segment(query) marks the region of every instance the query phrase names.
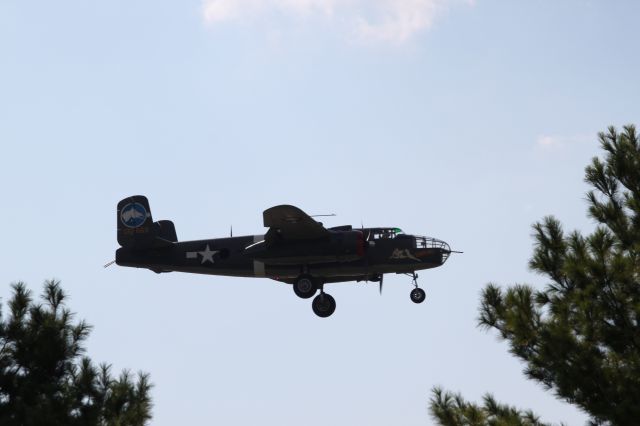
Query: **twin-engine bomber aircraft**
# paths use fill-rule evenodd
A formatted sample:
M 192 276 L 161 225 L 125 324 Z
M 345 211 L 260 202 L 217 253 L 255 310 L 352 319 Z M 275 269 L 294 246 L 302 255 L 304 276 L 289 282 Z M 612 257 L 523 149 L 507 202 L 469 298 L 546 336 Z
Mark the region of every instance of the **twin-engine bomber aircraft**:
M 116 263 L 121 266 L 146 268 L 158 273 L 175 271 L 203 274 L 243 277 L 264 277 L 291 284 L 296 295 L 305 299 L 315 296 L 312 305 L 314 313 L 321 317 L 329 317 L 336 309 L 335 299 L 324 291 L 324 284 L 351 281 L 378 281 L 381 292 L 384 273 L 403 273 L 412 277 L 414 287 L 409 296 L 414 303 L 421 303 L 426 299 L 424 290 L 418 287 L 416 271 L 441 266 L 453 252 L 446 242 L 433 238 L 405 234 L 398 228 L 369 228 L 353 229 L 351 225 L 327 228 L 296 207 L 288 205 L 276 206 L 263 211 L 264 226 L 269 228 L 265 235 L 245 236 L 178 242 L 173 222 L 166 220 L 154 222 L 146 196 L 137 195 L 121 200 L 117 206 L 117 240 L 121 247 L 116 252 Z

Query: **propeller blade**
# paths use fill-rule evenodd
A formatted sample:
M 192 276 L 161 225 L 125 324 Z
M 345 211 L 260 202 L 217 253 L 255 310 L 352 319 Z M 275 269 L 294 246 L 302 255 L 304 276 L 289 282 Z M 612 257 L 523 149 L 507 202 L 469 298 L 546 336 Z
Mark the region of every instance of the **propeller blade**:
M 367 234 L 365 241 L 368 242 L 369 242 L 371 237 L 371 233 L 370 230 Z M 363 234 L 364 236 L 364 227 L 362 219 L 361 221 L 361 231 Z
M 383 279 L 384 275 L 382 273 L 380 276 L 379 287 L 379 291 L 380 295 L 382 294 L 383 286 Z
M 116 262 L 115 260 L 112 261 L 104 265 L 103 267 L 106 268 L 110 266 Z

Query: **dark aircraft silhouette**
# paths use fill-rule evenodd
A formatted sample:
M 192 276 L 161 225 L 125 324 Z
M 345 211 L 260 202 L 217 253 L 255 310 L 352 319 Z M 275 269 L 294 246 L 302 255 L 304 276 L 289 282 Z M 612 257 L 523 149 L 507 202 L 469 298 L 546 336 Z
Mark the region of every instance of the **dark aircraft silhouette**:
M 311 306 L 319 317 L 329 317 L 335 310 L 336 304 L 333 297 L 324 292 L 324 284 L 351 281 L 378 281 L 381 292 L 384 273 L 403 273 L 412 277 L 414 287 L 409 296 L 414 303 L 422 303 L 425 299 L 425 291 L 418 287 L 416 271 L 441 266 L 453 252 L 446 242 L 433 238 L 405 234 L 398 228 L 367 228 L 353 229 L 351 225 L 327 228 L 296 207 L 288 205 L 276 206 L 263 211 L 264 226 L 269 228 L 265 235 L 243 236 L 178 242 L 173 222 L 166 220 L 153 222 L 147 197 L 137 195 L 121 200 L 117 206 L 117 240 L 121 247 L 116 252 L 116 263 L 121 266 L 146 268 L 158 273 L 175 271 L 203 274 L 245 277 L 264 277 L 291 284 L 296 295 L 306 299 L 316 295 Z

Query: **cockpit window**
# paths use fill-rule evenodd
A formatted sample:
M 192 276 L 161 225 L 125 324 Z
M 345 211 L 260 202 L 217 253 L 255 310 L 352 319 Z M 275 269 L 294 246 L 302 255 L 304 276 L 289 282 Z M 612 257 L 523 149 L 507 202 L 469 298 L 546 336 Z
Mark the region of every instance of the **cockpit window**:
M 397 236 L 404 233 L 400 228 L 384 228 L 382 229 L 378 229 L 372 230 L 372 240 L 389 239 L 393 239 Z

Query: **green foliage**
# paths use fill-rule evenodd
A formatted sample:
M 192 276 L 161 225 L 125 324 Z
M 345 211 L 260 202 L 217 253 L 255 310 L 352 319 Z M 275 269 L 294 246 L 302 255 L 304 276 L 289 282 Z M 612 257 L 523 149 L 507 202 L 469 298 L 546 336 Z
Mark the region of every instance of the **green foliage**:
M 559 398 L 577 406 L 590 415 L 592 424 L 630 425 L 639 423 L 640 414 L 640 146 L 634 126 L 626 126 L 621 134 L 612 128 L 599 136 L 605 159 L 595 158 L 586 169 L 585 180 L 593 189 L 587 193 L 588 215 L 598 223 L 596 229 L 588 235 L 575 231 L 566 234 L 557 218 L 548 217 L 533 225 L 535 244 L 529 268 L 549 278 L 549 283 L 543 291 L 537 291 L 526 285 L 517 285 L 503 290 L 491 283 L 483 289 L 479 320 L 481 326 L 496 330 L 509 344 L 510 352 L 526 363 L 526 376 L 542 384 Z M 464 412 L 459 404 L 445 404 L 439 393 L 432 401 L 431 411 L 441 424 L 472 424 L 468 423 L 446 423 L 438 413 L 445 413 L 442 407 L 454 407 L 456 416 Z M 493 424 L 488 420 L 479 424 Z
M 46 281 L 42 295 L 43 303 L 37 303 L 23 283 L 12 284 L 13 294 L 8 303 L 9 315 L 0 319 L 0 425 L 76 425 L 131 426 L 144 425 L 151 417 L 150 385 L 148 374 L 139 373 L 135 381 L 128 371 L 123 371 L 117 379 L 112 378 L 109 365 L 103 364 L 96 367 L 85 354 L 84 342 L 92 329 L 85 321 L 73 322 L 73 315 L 65 305 L 66 296 L 57 281 Z
M 541 421 L 532 411 L 522 411 L 510 406 L 499 404 L 491 394 L 484 395 L 482 406 L 466 402 L 460 394 L 454 394 L 435 387 L 430 402 L 430 409 L 432 416 L 440 425 L 448 426 L 549 426 Z

